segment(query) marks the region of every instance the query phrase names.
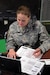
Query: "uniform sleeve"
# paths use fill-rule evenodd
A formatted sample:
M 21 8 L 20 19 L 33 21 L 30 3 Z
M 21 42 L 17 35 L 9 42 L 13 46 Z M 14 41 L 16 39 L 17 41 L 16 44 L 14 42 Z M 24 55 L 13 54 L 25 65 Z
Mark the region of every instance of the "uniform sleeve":
M 11 49 L 15 49 L 15 42 L 13 38 L 14 30 L 14 26 L 12 25 L 10 25 L 7 36 L 7 40 L 6 41 L 7 43 L 6 44 L 7 50 Z
M 39 28 L 39 32 L 40 36 L 39 39 L 41 43 L 41 45 L 39 47 L 42 51 L 44 54 L 49 48 L 50 50 L 50 37 L 45 27 L 46 26 L 43 26 L 39 21 L 39 26 L 40 24 Z
M 39 47 L 42 51 L 44 53 L 50 49 L 50 39 L 49 39 L 45 41 L 44 41 L 42 45 Z

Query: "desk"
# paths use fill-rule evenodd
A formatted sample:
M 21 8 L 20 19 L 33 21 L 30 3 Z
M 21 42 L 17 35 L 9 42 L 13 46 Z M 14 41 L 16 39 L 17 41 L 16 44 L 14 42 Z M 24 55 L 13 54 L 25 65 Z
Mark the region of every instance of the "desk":
M 45 65 L 43 70 L 41 74 L 42 75 L 48 75 L 49 72 L 49 75 L 50 75 L 50 65 Z
M 50 59 L 50 48 L 48 51 L 43 54 L 42 59 Z
M 45 65 L 43 71 L 41 75 L 48 75 L 48 72 L 50 75 L 50 65 Z M 43 54 L 42 59 L 50 59 L 50 48 L 48 51 Z
M 16 74 L 11 72 L 6 71 L 2 71 L 2 73 L 0 75 L 29 75 L 27 74 L 22 74 L 24 73 L 20 74 Z
M 0 75 L 26 75 L 26 74 L 13 74 L 14 73 L 8 72 L 8 71 L 2 71 L 2 74 L 0 74 Z M 49 58 L 50 59 L 50 50 L 49 50 L 42 56 L 42 59 L 48 59 Z M 48 71 L 50 72 L 50 66 L 46 66 L 44 68 L 45 68 L 44 71 L 45 71 L 44 73 L 42 73 L 42 75 L 47 75 Z M 47 73 L 45 73 L 46 71 L 47 70 Z M 45 69 L 47 69 L 45 70 Z M 50 74 L 50 73 L 49 74 Z

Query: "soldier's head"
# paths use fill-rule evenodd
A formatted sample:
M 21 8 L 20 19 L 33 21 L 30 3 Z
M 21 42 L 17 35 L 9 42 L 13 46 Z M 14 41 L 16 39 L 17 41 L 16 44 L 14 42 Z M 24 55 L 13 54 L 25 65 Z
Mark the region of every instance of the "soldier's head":
M 17 19 L 17 21 L 20 27 L 21 25 L 23 27 L 27 25 L 30 19 L 31 15 L 30 9 L 26 6 L 20 6 L 17 11 L 16 13 Z

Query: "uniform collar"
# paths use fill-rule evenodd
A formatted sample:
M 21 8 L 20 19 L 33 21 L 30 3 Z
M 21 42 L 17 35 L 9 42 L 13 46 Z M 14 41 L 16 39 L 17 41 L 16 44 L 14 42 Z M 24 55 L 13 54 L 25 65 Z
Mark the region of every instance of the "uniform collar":
M 31 19 L 28 24 L 29 25 L 24 26 L 26 27 L 20 27 L 17 23 L 17 31 L 23 33 L 30 31 L 32 28 L 33 23 Z

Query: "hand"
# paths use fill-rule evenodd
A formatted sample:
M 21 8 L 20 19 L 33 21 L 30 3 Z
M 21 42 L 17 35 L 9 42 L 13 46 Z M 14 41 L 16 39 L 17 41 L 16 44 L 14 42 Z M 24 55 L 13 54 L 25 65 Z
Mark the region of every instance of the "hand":
M 41 55 L 41 50 L 42 49 L 39 48 L 35 49 L 35 50 L 33 54 L 36 58 L 37 57 Z
M 14 49 L 10 49 L 7 55 L 7 57 L 14 58 L 15 60 L 16 57 L 16 53 Z

